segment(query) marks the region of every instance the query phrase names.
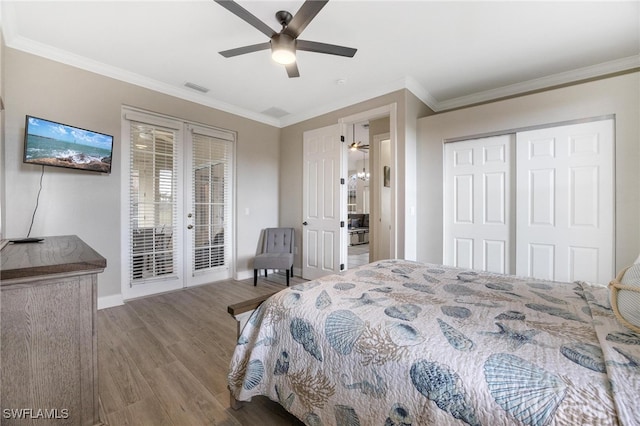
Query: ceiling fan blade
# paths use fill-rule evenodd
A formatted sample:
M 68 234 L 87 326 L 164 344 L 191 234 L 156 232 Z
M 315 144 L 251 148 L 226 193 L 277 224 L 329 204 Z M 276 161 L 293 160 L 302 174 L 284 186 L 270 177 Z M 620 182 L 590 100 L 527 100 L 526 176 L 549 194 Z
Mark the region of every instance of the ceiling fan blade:
M 303 40 L 296 40 L 296 49 L 299 50 L 306 51 L 329 54 L 348 57 L 353 57 L 357 51 L 357 49 L 341 46 L 311 41 Z
M 237 3 L 231 0 L 214 0 L 214 1 L 251 25 L 270 38 L 274 36 L 276 33 L 272 28 L 263 22 L 241 6 Z
M 238 48 L 231 49 L 219 52 L 223 56 L 226 58 L 232 57 L 240 55 L 257 51 L 270 49 L 270 42 L 266 42 L 257 44 L 253 45 L 250 45 Z
M 287 26 L 284 32 L 294 38 L 297 38 L 311 21 L 326 4 L 329 0 L 306 0 Z
M 300 76 L 298 68 L 296 62 L 287 65 L 285 65 L 289 78 L 293 78 L 298 77 Z

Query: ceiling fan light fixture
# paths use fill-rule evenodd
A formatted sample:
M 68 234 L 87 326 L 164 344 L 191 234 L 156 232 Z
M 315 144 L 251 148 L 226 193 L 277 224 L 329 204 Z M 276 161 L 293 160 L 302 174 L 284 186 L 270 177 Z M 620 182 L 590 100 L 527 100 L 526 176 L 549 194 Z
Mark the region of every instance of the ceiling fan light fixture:
M 272 59 L 276 62 L 283 65 L 288 65 L 293 63 L 296 61 L 295 48 L 295 39 L 288 35 L 283 33 L 274 36 L 271 40 Z

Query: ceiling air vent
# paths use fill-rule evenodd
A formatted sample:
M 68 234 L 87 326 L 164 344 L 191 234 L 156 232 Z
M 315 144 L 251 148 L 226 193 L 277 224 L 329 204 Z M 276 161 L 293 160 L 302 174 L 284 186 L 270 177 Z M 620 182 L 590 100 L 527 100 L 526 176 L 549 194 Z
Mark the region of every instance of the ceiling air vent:
M 184 85 L 184 86 L 200 92 L 205 93 L 209 92 L 210 89 L 204 87 L 190 82 L 186 82 Z
M 272 107 L 262 111 L 262 115 L 263 114 L 277 118 L 281 118 L 285 116 L 290 114 L 289 112 L 279 108 L 276 107 Z

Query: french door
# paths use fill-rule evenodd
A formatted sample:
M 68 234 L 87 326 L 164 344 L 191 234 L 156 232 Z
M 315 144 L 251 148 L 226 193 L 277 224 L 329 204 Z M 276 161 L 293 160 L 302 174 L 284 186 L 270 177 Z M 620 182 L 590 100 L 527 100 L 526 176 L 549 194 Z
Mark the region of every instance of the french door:
M 189 190 L 186 195 L 187 218 L 186 245 L 187 270 L 186 275 L 186 286 L 198 285 L 231 277 L 231 252 L 232 184 L 233 134 L 199 126 L 187 125 L 188 143 L 185 144 L 187 151 L 186 158 Z
M 125 109 L 123 119 L 123 202 L 122 269 L 123 295 L 125 299 L 143 296 L 216 281 L 230 277 L 232 272 L 232 207 L 234 133 Z

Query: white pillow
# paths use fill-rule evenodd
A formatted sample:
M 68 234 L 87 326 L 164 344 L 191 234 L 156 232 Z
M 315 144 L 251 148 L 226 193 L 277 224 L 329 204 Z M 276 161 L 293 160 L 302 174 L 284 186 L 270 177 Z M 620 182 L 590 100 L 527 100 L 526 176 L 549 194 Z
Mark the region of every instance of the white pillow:
M 612 292 L 611 295 L 611 303 L 615 313 L 622 324 L 636 332 L 640 332 L 640 256 L 637 261 L 625 271 L 623 277 L 619 277 L 610 284 Z M 619 285 L 625 286 L 635 289 L 633 290 L 619 288 Z

